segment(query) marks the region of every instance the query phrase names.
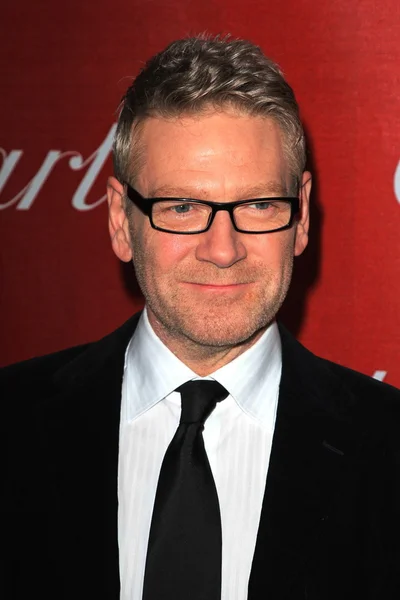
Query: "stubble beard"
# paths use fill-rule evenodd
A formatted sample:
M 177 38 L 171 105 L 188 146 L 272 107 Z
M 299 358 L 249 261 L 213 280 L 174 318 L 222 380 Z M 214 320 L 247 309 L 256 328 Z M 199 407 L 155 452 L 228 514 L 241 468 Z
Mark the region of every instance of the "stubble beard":
M 286 296 L 291 279 L 293 267 L 293 253 L 290 247 L 283 261 L 283 271 L 278 276 L 264 264 L 253 267 L 252 272 L 246 271 L 246 278 L 259 282 L 262 274 L 263 285 L 256 284 L 257 292 L 240 302 L 224 297 L 212 297 L 209 301 L 195 302 L 190 292 L 180 287 L 177 281 L 182 281 L 177 272 L 160 286 L 151 273 L 151 263 L 144 255 L 140 248 L 135 248 L 135 257 L 134 266 L 137 280 L 149 308 L 155 319 L 151 320 L 153 328 L 162 341 L 171 349 L 182 347 L 193 353 L 203 356 L 209 356 L 234 347 L 249 346 L 273 321 Z

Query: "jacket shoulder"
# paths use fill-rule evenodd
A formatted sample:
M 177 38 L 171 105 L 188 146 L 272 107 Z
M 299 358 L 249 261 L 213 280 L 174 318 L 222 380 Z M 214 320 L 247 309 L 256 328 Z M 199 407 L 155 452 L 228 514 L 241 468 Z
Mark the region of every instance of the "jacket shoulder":
M 356 396 L 368 399 L 369 397 L 374 398 L 386 398 L 390 402 L 392 401 L 400 407 L 400 390 L 393 386 L 384 382 L 379 381 L 369 376 L 349 368 L 324 359 L 319 359 L 324 361 L 328 366 L 345 384 Z
M 358 423 L 370 426 L 379 424 L 386 426 L 395 423 L 400 427 L 400 390 L 388 384 L 376 380 L 369 376 L 316 355 L 306 348 L 289 333 L 285 327 L 279 324 L 282 343 L 282 352 L 283 364 L 290 364 L 290 376 L 293 380 L 301 382 L 308 394 L 317 398 L 322 398 L 324 406 L 329 405 L 328 399 L 330 399 L 332 408 L 342 414 L 349 412 Z
M 137 325 L 141 312 L 135 314 L 119 328 L 107 334 L 103 338 L 69 348 L 53 353 L 6 366 L 0 369 L 0 398 L 13 398 L 13 403 L 17 404 L 14 400 L 18 398 L 25 403 L 25 397 L 31 399 L 38 395 L 42 398 L 57 394 L 96 376 L 100 370 L 118 357 L 123 356 L 128 343 Z
M 400 467 L 400 439 L 398 433 L 400 425 L 400 390 L 386 383 L 376 380 L 369 376 L 325 359 L 318 359 L 341 381 L 342 389 L 351 395 L 354 402 L 349 414 L 360 431 L 369 432 L 367 436 L 373 441 L 375 447 L 386 448 L 385 452 L 390 448 L 389 452 L 396 457 L 396 464 Z
M 12 394 L 17 394 L 18 390 L 32 392 L 34 391 L 36 385 L 40 385 L 42 390 L 48 389 L 52 382 L 53 377 L 57 371 L 68 364 L 73 361 L 87 350 L 91 344 L 85 344 L 68 348 L 57 352 L 29 359 L 0 368 L 0 388 L 2 397 Z

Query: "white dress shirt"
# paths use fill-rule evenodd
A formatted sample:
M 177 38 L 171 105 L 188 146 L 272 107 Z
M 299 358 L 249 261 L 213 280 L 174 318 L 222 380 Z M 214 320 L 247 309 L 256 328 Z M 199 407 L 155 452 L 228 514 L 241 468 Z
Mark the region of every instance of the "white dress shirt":
M 206 378 L 216 380 L 228 390 L 229 396 L 218 404 L 206 422 L 203 437 L 219 498 L 222 530 L 222 600 L 245 600 L 258 529 L 274 428 L 282 363 L 280 338 L 277 326 L 274 322 L 256 343 L 244 353 Z M 170 351 L 155 334 L 144 310 L 126 353 L 122 392 L 118 484 L 118 535 L 120 559 L 121 600 L 141 600 L 148 540 L 153 507 L 161 464 L 166 450 L 177 429 L 180 418 L 180 394 L 174 390 L 187 381 L 199 377 Z

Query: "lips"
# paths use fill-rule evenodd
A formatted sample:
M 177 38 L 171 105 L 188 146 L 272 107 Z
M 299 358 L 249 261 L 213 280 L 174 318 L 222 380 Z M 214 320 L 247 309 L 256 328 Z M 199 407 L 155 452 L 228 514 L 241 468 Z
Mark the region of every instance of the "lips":
M 183 282 L 186 284 L 204 288 L 221 289 L 221 290 L 231 288 L 236 288 L 248 285 L 253 282 L 238 282 L 224 283 L 202 282 Z
M 234 286 L 245 285 L 251 282 L 214 282 L 197 282 L 190 281 L 186 282 L 183 283 L 188 283 L 188 284 L 204 286 L 219 287 L 225 287 Z

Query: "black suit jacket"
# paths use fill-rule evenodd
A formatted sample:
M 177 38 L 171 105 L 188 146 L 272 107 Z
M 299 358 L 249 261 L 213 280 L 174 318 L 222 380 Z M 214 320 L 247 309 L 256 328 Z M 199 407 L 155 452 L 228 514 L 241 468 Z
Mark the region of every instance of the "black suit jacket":
M 352 599 L 387 600 L 400 598 L 400 391 L 310 354 L 281 326 L 283 365 L 277 416 L 265 494 L 249 586 L 249 600 L 340 600 Z M 138 321 L 138 315 L 100 341 L 4 368 L 1 377 L 3 425 L 2 439 L 7 441 L 7 462 L 2 474 L 4 485 L 1 534 L 5 564 L 2 583 L 6 600 L 25 600 L 30 597 L 57 600 L 118 600 L 119 594 L 117 527 L 117 468 L 121 387 L 125 349 Z

